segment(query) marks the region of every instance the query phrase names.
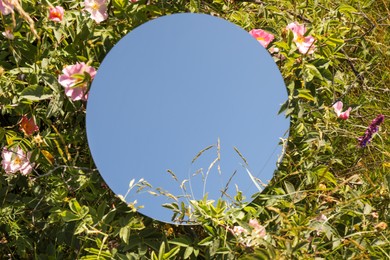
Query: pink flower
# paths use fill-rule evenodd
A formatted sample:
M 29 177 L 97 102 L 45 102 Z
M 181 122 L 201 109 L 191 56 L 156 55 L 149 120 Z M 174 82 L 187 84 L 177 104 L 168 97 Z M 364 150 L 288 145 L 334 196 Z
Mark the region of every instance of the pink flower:
M 304 25 L 301 25 L 295 22 L 293 23 L 288 24 L 286 28 L 291 30 L 293 32 L 294 36 L 295 34 L 300 35 L 304 35 L 306 33 L 306 29 Z
M 341 112 L 343 107 L 343 103 L 341 101 L 337 101 L 333 106 L 335 112 L 340 119 L 345 120 L 349 118 L 350 112 L 352 108 L 350 106 L 346 111 L 342 112 Z
M 305 38 L 304 34 L 306 33 L 306 29 L 304 25 L 301 25 L 295 22 L 293 23 L 288 24 L 286 28 L 292 31 L 294 36 L 293 40 L 298 48 L 299 52 L 303 54 L 311 54 L 313 53 L 315 48 L 314 43 L 315 39 L 311 36 L 306 36 Z
M 59 76 L 58 80 L 61 85 L 65 88 L 65 94 L 69 97 L 74 101 L 81 100 L 87 100 L 87 93 L 88 79 L 84 77 L 87 72 L 92 80 L 96 76 L 96 70 L 92 67 L 87 65 L 83 62 L 73 65 L 70 65 L 64 68 L 62 71 L 63 74 Z
M 55 6 L 57 7 L 51 7 L 49 10 L 49 20 L 56 22 L 61 22 L 63 19 L 64 11 L 63 7 L 59 6 Z
M 7 148 L 3 148 L 2 155 L 2 166 L 6 173 L 15 173 L 19 171 L 24 175 L 31 173 L 33 165 L 29 162 L 31 154 L 30 152 L 26 155 L 23 150 L 19 147 L 15 147 L 12 149 L 8 150 Z
M 265 48 L 269 45 L 269 43 L 273 41 L 274 37 L 275 36 L 261 29 L 253 29 L 248 33 L 250 34 L 255 38 L 256 38 L 259 43 Z
M 6 29 L 5 32 L 2 32 L 2 35 L 8 39 L 11 40 L 15 39 L 14 38 L 14 36 L 11 29 Z
M 243 233 L 246 233 L 246 229 L 240 226 L 234 226 L 233 228 L 233 232 L 234 234 L 239 236 L 240 235 Z
M 39 131 L 39 127 L 35 124 L 34 118 L 32 118 L 28 119 L 27 116 L 22 116 L 22 118 L 20 124 L 20 130 L 24 132 L 26 135 L 30 135 L 37 131 Z
M 249 226 L 251 226 L 254 230 L 255 236 L 258 237 L 262 238 L 266 236 L 266 232 L 265 227 L 264 227 L 258 223 L 259 222 L 255 219 L 250 219 L 249 222 Z
M 255 229 L 259 228 L 261 226 L 256 219 L 250 219 L 249 222 L 249 226 L 250 226 Z
M 10 0 L 0 0 L 0 11 L 3 15 L 7 15 L 13 12 L 14 7 L 11 2 Z
M 84 1 L 85 5 L 85 10 L 89 12 L 91 14 L 91 18 L 94 20 L 98 23 L 99 23 L 107 19 L 108 17 L 107 9 L 107 5 L 106 4 L 107 0 L 86 0 Z

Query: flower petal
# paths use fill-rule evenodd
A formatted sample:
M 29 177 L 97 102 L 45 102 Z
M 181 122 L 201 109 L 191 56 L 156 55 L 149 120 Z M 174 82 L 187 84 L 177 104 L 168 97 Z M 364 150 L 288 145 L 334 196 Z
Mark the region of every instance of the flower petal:
M 341 112 L 343 107 L 343 103 L 341 101 L 337 101 L 333 106 L 334 110 L 337 115 L 338 116 L 339 116 Z

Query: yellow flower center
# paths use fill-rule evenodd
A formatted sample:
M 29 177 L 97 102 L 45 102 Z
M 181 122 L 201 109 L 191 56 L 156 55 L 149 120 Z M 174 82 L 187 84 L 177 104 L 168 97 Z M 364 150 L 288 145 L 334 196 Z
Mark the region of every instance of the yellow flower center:
M 95 10 L 99 10 L 99 6 L 100 7 L 95 1 L 92 6 L 92 9 Z
M 296 39 L 296 42 L 301 43 L 305 42 L 304 41 L 304 39 L 303 35 L 298 35 Z
M 264 41 L 265 39 L 266 38 L 260 37 L 255 38 L 259 41 Z
M 22 161 L 22 159 L 18 156 L 16 156 L 14 160 L 14 164 L 18 165 L 19 167 L 21 165 Z
M 55 10 L 53 12 L 52 10 L 52 15 L 55 17 L 60 17 L 61 15 L 59 11 Z

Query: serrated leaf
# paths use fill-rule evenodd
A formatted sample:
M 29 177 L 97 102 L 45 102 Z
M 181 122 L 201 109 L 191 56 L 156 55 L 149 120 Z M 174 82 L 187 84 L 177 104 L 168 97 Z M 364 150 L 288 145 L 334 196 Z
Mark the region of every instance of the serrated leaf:
M 38 101 L 51 98 L 53 95 L 51 89 L 47 87 L 36 85 L 34 86 L 30 86 L 24 89 L 23 90 L 20 94 L 20 99 L 26 99 L 32 101 Z

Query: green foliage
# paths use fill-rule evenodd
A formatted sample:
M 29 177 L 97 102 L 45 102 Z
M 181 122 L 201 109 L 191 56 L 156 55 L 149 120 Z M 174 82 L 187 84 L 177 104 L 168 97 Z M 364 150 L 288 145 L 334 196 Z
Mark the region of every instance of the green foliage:
M 388 28 L 390 14 L 386 0 L 372 1 L 286 1 L 171 0 L 140 0 L 136 2 L 125 0 L 111 0 L 108 5 L 108 19 L 98 24 L 84 10 L 84 2 L 21 0 L 10 15 L 1 15 L 0 31 L 12 30 L 14 39 L 3 38 L 0 44 L 0 147 L 19 147 L 31 153 L 31 161 L 35 164 L 30 174 L 8 173 L 2 168 L 0 178 L 0 258 L 19 259 L 293 259 L 390 259 L 390 191 L 389 90 L 390 76 L 389 49 L 390 35 Z M 261 28 L 275 35 L 275 39 L 269 47 L 278 48 L 279 52 L 272 54 L 284 78 L 289 95 L 280 112 L 291 118 L 288 140 L 284 140 L 285 154 L 273 179 L 263 192 L 249 205 L 240 205 L 238 193 L 236 205 L 231 205 L 224 201 L 192 201 L 193 215 L 201 225 L 179 226 L 158 223 L 140 215 L 134 205 L 127 205 L 109 190 L 95 168 L 88 149 L 85 132 L 85 101 L 71 101 L 58 81 L 58 77 L 65 66 L 83 62 L 97 69 L 108 51 L 126 34 L 144 22 L 160 16 L 180 12 L 197 12 L 215 15 L 233 22 L 247 30 Z M 292 32 L 285 29 L 286 25 L 295 21 L 306 24 L 307 34 L 316 38 L 314 54 L 301 54 L 297 49 Z M 358 147 L 357 139 L 378 114 L 385 114 L 385 122 L 366 149 Z M 23 115 L 34 118 L 40 130 L 28 136 L 20 130 L 20 120 Z M 345 121 L 338 119 L 331 107 L 338 99 L 352 109 L 350 118 Z M 65 10 L 64 20 L 58 24 L 48 19 L 48 9 L 53 5 L 61 5 Z M 180 217 L 188 213 L 186 207 L 172 204 L 166 206 Z M 92 79 L 88 73 L 79 76 L 79 84 L 89 83 Z M 250 222 L 255 219 L 262 225 L 258 229 Z M 238 226 L 245 230 L 241 235 L 236 232 Z M 260 233 L 262 226 L 267 233 Z

